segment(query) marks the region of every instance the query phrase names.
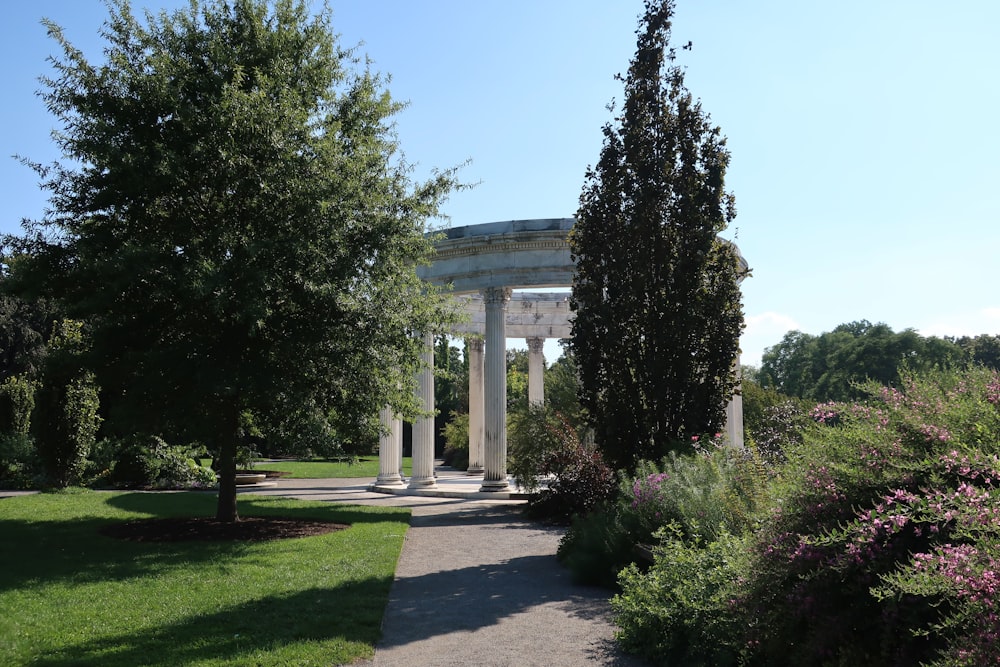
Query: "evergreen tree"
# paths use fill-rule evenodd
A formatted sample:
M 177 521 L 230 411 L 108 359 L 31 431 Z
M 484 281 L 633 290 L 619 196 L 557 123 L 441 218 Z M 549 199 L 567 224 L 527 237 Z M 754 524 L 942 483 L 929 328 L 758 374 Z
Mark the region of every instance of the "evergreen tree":
M 669 45 L 673 1 L 648 0 L 638 32 L 637 49 L 625 79 L 625 105 L 615 124 L 604 126 L 604 145 L 597 165 L 588 171 L 570 244 L 578 266 L 571 305 L 576 312 L 571 346 L 580 370 L 582 406 L 587 410 L 599 444 L 610 464 L 631 470 L 639 459 L 657 459 L 693 436 L 722 430 L 726 406 L 735 386 L 734 367 L 743 320 L 738 280 L 745 269 L 733 245 L 716 237 L 735 216 L 733 197 L 724 190 L 724 177 L 729 158 L 723 137 L 684 85 L 684 76 Z
M 306 0 L 193 0 L 187 10 L 135 18 L 127 0 L 109 0 L 110 16 L 101 33 L 106 42 L 103 64 L 90 64 L 53 23 L 46 24 L 61 48 L 42 96 L 63 127 L 56 137 L 66 161 L 50 166 L 34 165 L 51 194 L 51 213 L 28 227 L 12 251 L 24 253 L 9 279 L 20 293 L 51 295 L 69 316 L 86 321 L 98 383 L 118 408 L 113 420 L 122 431 L 202 442 L 216 451 L 222 476 L 217 514 L 221 520 L 237 520 L 234 455 L 248 420 L 266 433 L 324 435 L 359 441 L 371 437 L 379 407 L 389 402 L 405 414 L 413 414 L 412 379 L 419 364 L 419 344 L 409 332 L 431 330 L 449 314 L 415 274 L 415 267 L 431 250 L 423 228 L 455 183 L 452 170 L 415 184 L 398 152 L 391 117 L 402 107 L 391 99 L 381 79 L 335 41 L 329 7 L 313 16 Z

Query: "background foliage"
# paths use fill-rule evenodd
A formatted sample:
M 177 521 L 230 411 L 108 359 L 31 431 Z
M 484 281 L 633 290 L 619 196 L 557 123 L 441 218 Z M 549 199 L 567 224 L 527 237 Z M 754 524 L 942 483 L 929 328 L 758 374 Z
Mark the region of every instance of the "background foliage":
M 956 338 L 923 337 L 910 328 L 896 333 L 884 323 L 872 324 L 865 319 L 840 325 L 833 330 L 816 336 L 798 331 L 789 331 L 779 343 L 765 350 L 757 378 L 762 387 L 776 390 L 789 396 L 819 401 L 847 401 L 862 397 L 864 393 L 853 385 L 870 380 L 889 386 L 898 384 L 901 368 L 920 370 L 963 365 L 980 365 L 1000 370 L 1000 336 L 985 335 Z

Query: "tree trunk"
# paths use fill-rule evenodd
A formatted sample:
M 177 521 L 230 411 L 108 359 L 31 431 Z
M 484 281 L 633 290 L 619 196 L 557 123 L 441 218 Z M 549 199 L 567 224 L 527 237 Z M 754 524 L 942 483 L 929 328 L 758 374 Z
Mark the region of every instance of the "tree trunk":
M 239 409 L 227 406 L 224 410 L 223 423 L 219 431 L 219 472 L 220 478 L 216 517 L 218 521 L 234 522 L 239 520 L 237 505 L 236 478 L 236 451 L 240 436 Z

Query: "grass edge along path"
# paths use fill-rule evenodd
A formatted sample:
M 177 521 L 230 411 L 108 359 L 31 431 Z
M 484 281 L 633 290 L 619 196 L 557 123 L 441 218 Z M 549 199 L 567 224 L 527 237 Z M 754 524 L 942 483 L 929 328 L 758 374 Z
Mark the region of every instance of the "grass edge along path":
M 155 665 L 340 665 L 372 656 L 411 512 L 407 508 L 347 506 L 250 495 L 239 497 L 240 514 L 311 518 L 350 524 L 351 528 L 319 536 L 263 542 L 186 542 L 142 543 L 123 541 L 99 535 L 100 527 L 114 521 L 161 516 L 213 516 L 215 495 L 203 493 L 110 493 L 81 490 L 73 493 L 50 493 L 0 499 L 0 664 L 108 666 Z
M 377 478 L 379 471 L 379 462 L 377 458 L 363 458 L 353 463 L 321 460 L 304 461 L 298 460 L 263 461 L 256 464 L 254 469 L 260 472 L 269 471 L 281 471 L 289 474 L 285 478 L 292 479 L 360 478 Z M 408 457 L 403 457 L 403 472 L 408 477 L 412 472 L 412 459 Z

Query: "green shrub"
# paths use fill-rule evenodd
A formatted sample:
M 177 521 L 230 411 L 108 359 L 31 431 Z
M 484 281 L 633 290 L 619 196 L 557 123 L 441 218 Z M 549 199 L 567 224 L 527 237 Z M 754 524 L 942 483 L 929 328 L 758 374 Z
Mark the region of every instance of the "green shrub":
M 35 440 L 39 456 L 48 481 L 58 487 L 63 487 L 79 482 L 87 464 L 87 458 L 94 443 L 101 419 L 98 415 L 98 392 L 92 374 L 86 372 L 65 381 L 57 374 L 47 375 L 43 383 L 36 406 L 36 416 L 34 420 Z
M 0 434 L 0 488 L 29 488 L 37 486 L 40 469 L 40 465 L 33 440 L 30 435 L 18 433 Z
M 30 433 L 30 420 L 35 401 L 35 395 L 36 387 L 35 383 L 23 377 L 12 376 L 0 383 L 0 433 L 12 433 L 26 435 Z
M 601 586 L 611 589 L 618 587 L 617 574 L 627 565 L 636 559 L 636 543 L 620 521 L 620 515 L 616 504 L 608 502 L 586 515 L 579 515 L 574 518 L 569 528 L 560 541 L 557 552 L 557 558 L 570 572 L 573 581 L 580 584 Z
M 33 439 L 30 434 L 31 414 L 34 407 L 36 386 L 34 382 L 18 376 L 10 376 L 0 384 L 0 484 L 9 488 L 24 488 L 36 485 L 40 463 Z
M 120 448 L 114 456 L 117 458 L 108 480 L 120 487 L 184 488 L 205 488 L 214 486 L 216 480 L 215 473 L 210 469 L 199 465 L 195 457 L 198 452 L 193 448 L 181 446 L 171 446 L 157 436 L 151 436 L 142 440 L 120 441 Z
M 536 493 L 542 486 L 543 471 L 546 458 L 552 453 L 565 449 L 575 447 L 580 441 L 572 428 L 564 425 L 556 414 L 541 405 L 525 405 L 510 409 L 508 413 L 508 470 L 522 489 L 529 493 Z
M 443 455 L 443 464 L 459 470 L 467 470 L 469 465 L 469 414 L 452 412 L 450 421 L 444 426 L 443 433 L 445 444 Z
M 82 355 L 86 346 L 81 322 L 63 319 L 55 324 L 42 372 L 41 385 L 37 393 L 32 423 L 38 454 L 48 482 L 58 487 L 65 487 L 79 481 L 87 465 L 87 458 L 94 443 L 100 423 L 98 391 L 93 374 L 82 366 Z
M 618 580 L 622 591 L 611 600 L 617 626 L 616 638 L 627 651 L 640 655 L 658 664 L 713 667 L 737 664 L 742 649 L 740 619 L 732 605 L 739 592 L 739 583 L 745 575 L 745 540 L 723 533 L 715 540 L 707 543 L 685 532 L 675 523 L 656 532 L 660 544 L 654 549 L 654 564 L 645 572 L 632 563 L 621 571 Z

